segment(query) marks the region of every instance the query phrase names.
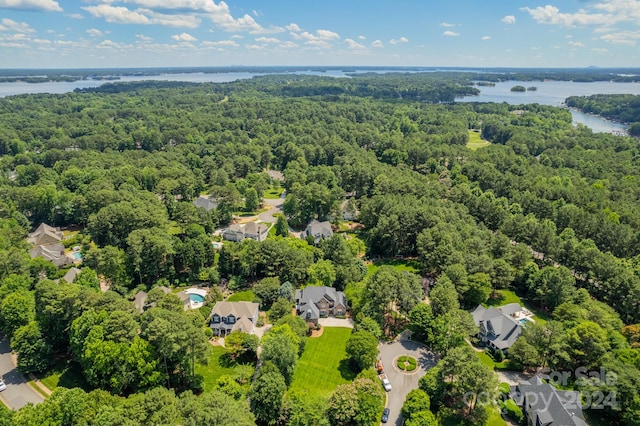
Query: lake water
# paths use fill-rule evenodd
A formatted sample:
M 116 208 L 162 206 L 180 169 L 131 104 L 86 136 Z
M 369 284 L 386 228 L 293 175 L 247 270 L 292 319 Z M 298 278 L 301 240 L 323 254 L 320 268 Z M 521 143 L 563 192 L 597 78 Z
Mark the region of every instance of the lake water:
M 586 96 L 596 94 L 631 94 L 640 95 L 640 83 L 626 83 L 604 82 L 580 83 L 561 81 L 527 82 L 506 81 L 498 83 L 491 87 L 478 87 L 481 91 L 480 96 L 468 96 L 459 98 L 458 101 L 469 102 L 491 102 L 517 104 L 537 103 L 546 105 L 561 106 L 566 98 L 570 96 Z M 0 97 L 23 94 L 45 93 L 58 94 L 71 92 L 77 88 L 86 88 L 97 87 L 108 82 L 103 80 L 80 80 L 73 82 L 26 83 L 22 82 L 0 83 Z M 238 71 L 238 72 L 204 73 L 200 72 L 190 73 L 170 73 L 151 76 L 122 76 L 117 82 L 125 82 L 149 80 L 172 81 L 180 81 L 200 83 L 220 83 L 246 79 L 265 74 Z M 574 123 L 582 123 L 596 132 L 618 132 L 626 129 L 625 125 L 571 110 Z M 346 77 L 347 72 L 333 69 L 322 72 L 309 70 L 298 71 L 294 74 L 303 74 L 334 77 Z M 537 91 L 514 92 L 510 90 L 514 85 L 533 86 L 537 87 Z M 382 73 L 400 70 L 355 70 L 356 73 L 365 72 L 375 72 Z M 406 70 L 403 72 L 415 72 L 420 70 Z
M 587 96 L 595 94 L 629 94 L 640 95 L 640 83 L 593 82 L 589 83 L 581 83 L 562 81 L 529 82 L 507 81 L 498 83 L 491 87 L 478 87 L 482 94 L 476 96 L 469 96 L 458 98 L 459 101 L 474 102 L 490 102 L 514 104 L 514 105 L 534 103 L 555 106 L 562 106 L 565 99 L 570 96 Z M 579 123 L 584 124 L 595 132 L 618 132 L 623 131 L 628 127 L 623 124 L 607 120 L 600 117 L 590 115 L 571 109 L 574 124 Z M 513 92 L 509 89 L 516 85 L 521 85 L 527 87 L 535 86 L 537 91 Z

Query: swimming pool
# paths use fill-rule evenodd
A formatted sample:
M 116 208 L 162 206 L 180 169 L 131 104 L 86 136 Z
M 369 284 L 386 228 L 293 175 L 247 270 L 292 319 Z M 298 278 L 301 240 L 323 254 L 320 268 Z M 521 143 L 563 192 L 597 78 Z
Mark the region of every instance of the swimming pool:
M 82 259 L 82 254 L 79 252 L 73 252 L 72 255 L 74 259 L 78 260 Z
M 199 294 L 191 293 L 189 295 L 191 302 L 199 303 L 203 303 L 204 302 L 204 298 L 203 296 Z

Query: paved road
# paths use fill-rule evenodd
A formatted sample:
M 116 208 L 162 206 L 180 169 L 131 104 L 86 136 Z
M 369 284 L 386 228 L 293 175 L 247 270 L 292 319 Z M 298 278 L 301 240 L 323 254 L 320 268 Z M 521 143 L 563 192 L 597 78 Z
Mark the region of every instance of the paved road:
M 284 200 L 286 196 L 286 191 L 283 191 L 282 195 L 277 199 L 264 199 L 264 204 L 269 205 L 271 209 L 258 215 L 258 219 L 263 222 L 276 223 L 278 219 L 274 215 L 278 213 L 282 213 L 282 207 Z
M 392 390 L 387 393 L 388 400 L 386 405 L 390 410 L 388 425 L 402 426 L 403 422 L 401 415 L 401 409 L 407 394 L 413 389 L 417 389 L 419 380 L 436 362 L 434 355 L 425 346 L 407 339 L 404 335 L 400 339 L 389 343 L 383 343 L 379 344 L 380 356 L 384 366 L 384 371 L 388 378 L 392 386 Z M 408 355 L 414 357 L 418 362 L 418 368 L 413 372 L 409 374 L 401 372 L 397 367 L 394 362 L 397 357 L 403 355 Z
M 22 374 L 15 369 L 11 356 L 11 351 L 8 342 L 2 338 L 0 340 L 0 372 L 7 387 L 6 391 L 0 392 L 0 397 L 10 408 L 18 410 L 29 403 L 37 404 L 41 402 L 45 399 L 29 385 Z

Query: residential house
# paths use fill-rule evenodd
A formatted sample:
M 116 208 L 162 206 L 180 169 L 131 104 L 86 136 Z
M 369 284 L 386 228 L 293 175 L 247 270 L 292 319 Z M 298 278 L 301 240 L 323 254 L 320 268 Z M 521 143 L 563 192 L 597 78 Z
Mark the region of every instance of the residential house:
M 193 201 L 193 204 L 198 207 L 204 208 L 205 210 L 210 211 L 217 208 L 218 204 L 217 199 L 211 196 L 204 196 L 200 195 L 197 199 Z
M 241 242 L 244 238 L 244 229 L 242 225 L 233 224 L 228 227 L 222 234 L 223 239 L 230 241 Z
M 153 306 L 156 303 L 148 303 L 148 293 L 141 291 L 137 292 L 134 298 L 134 305 L 137 311 L 141 313 L 146 309 Z M 161 290 L 166 294 L 171 293 L 171 289 L 165 286 L 157 286 Z
M 582 411 L 581 397 L 579 391 L 559 390 L 552 385 L 543 381 L 541 377 L 536 375 L 530 380 L 511 387 L 510 396 L 522 409 L 529 426 L 587 426 Z
M 60 243 L 63 238 L 63 234 L 58 227 L 52 227 L 44 223 L 41 223 L 36 230 L 28 235 L 28 242 L 33 245 L 36 246 L 46 245 Z
M 258 303 L 248 302 L 235 302 L 219 301 L 214 305 L 211 316 L 210 326 L 215 335 L 223 337 L 236 330 L 251 334 L 254 332 L 254 328 L 258 320 L 259 308 Z
M 253 222 L 251 222 L 244 225 L 244 237 L 247 238 L 253 239 L 257 241 L 264 241 L 267 236 L 269 227 L 264 224 Z
M 42 223 L 36 230 L 28 235 L 28 242 L 35 247 L 29 251 L 31 258 L 42 257 L 60 267 L 67 266 L 73 264 L 75 260 L 72 255 L 65 254 L 65 246 L 61 243 L 63 235 L 59 228 L 52 227 L 46 224 Z
M 330 222 L 326 221 L 320 222 L 314 219 L 307 226 L 304 233 L 305 237 L 314 237 L 314 241 L 316 244 L 323 239 L 327 239 L 332 237 L 333 233 Z
M 472 313 L 475 324 L 479 327 L 479 332 L 478 336 L 482 344 L 486 345 L 495 350 L 501 350 L 505 352 L 512 346 L 515 341 L 522 333 L 522 325 L 514 314 L 517 310 L 522 311 L 522 307 L 516 303 L 497 308 L 492 307 L 486 308 L 480 304 Z
M 69 283 L 73 283 L 76 277 L 81 273 L 81 269 L 75 267 L 71 267 L 62 278 L 65 282 Z M 61 279 L 56 279 L 55 282 L 59 282 Z
M 222 234 L 223 239 L 230 241 L 241 242 L 243 239 L 248 238 L 258 241 L 264 241 L 267 237 L 269 228 L 265 224 L 253 222 L 242 225 L 234 224 L 228 227 Z
M 309 286 L 302 289 L 296 290 L 295 295 L 296 308 L 298 315 L 305 319 L 305 321 L 317 324 L 320 318 L 331 316 L 342 316 L 346 314 L 348 304 L 344 293 L 332 287 L 320 286 Z

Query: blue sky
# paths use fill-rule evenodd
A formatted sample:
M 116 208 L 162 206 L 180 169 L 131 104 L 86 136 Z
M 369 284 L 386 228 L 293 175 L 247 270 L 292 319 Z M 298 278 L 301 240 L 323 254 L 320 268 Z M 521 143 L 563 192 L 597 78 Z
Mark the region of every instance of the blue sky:
M 331 0 L 315 1 L 293 0 L 76 0 L 0 0 L 0 68 L 128 67 L 262 65 L 364 65 L 494 67 L 640 67 L 640 0 L 550 0 L 546 1 L 524 0 Z

